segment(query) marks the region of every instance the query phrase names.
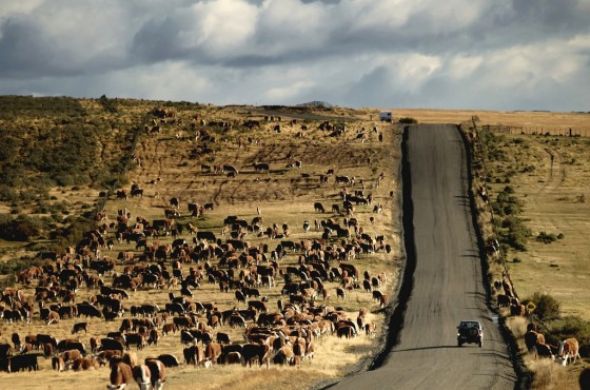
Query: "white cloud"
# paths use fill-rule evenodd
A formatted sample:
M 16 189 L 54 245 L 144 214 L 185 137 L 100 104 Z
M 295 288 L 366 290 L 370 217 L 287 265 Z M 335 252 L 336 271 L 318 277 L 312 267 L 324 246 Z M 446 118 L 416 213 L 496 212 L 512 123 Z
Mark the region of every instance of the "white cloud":
M 109 87 L 109 96 L 142 96 L 153 99 L 198 101 L 206 99 L 207 92 L 213 88 L 209 80 L 202 74 L 195 69 L 184 63 L 174 62 L 169 63 L 163 63 L 151 66 L 134 68 L 126 70 L 115 72 Z M 93 94 L 97 96 L 98 92 Z M 133 80 L 130 84 L 129 80 Z
M 0 3 L 0 91 L 14 93 L 32 91 L 43 94 L 100 95 L 209 101 L 217 103 L 293 103 L 315 99 L 327 100 L 339 104 L 388 106 L 397 104 L 505 107 L 511 104 L 528 105 L 534 108 L 568 107 L 587 110 L 590 99 L 590 24 L 590 0 L 567 0 L 557 5 L 549 0 L 534 2 L 523 0 L 343 0 L 336 2 L 289 0 L 106 0 L 99 2 L 87 0 L 5 0 Z
M 210 53 L 214 56 L 222 55 L 235 50 L 238 50 L 254 35 L 257 16 L 258 11 L 256 7 L 243 0 L 220 0 L 212 2 L 200 2 L 193 5 L 192 10 L 196 29 L 183 34 L 183 38 L 188 38 L 198 46 L 204 47 Z M 190 37 L 189 34 L 195 34 Z
M 313 48 L 320 48 L 324 46 L 329 38 L 332 24 L 326 22 L 330 16 L 329 10 L 335 7 L 327 6 L 320 3 L 313 3 L 303 4 L 297 0 L 267 0 L 262 3 L 257 21 L 257 40 L 256 50 L 263 54 L 278 54 L 283 53 L 287 50 L 309 50 Z
M 264 95 L 268 101 L 284 101 L 298 96 L 302 94 L 302 92 L 314 86 L 313 82 L 306 80 L 301 80 L 288 83 L 288 85 L 280 87 L 276 87 L 268 89 Z
M 590 34 L 585 34 L 581 35 L 577 35 L 570 39 L 567 43 L 567 45 L 571 48 L 575 50 L 584 49 L 590 49 Z
M 453 57 L 452 57 L 448 63 L 448 72 L 449 76 L 455 80 L 459 80 L 464 79 L 471 76 L 480 66 L 484 60 L 482 56 L 474 56 L 458 55 Z
M 0 19 L 4 18 L 11 15 L 19 14 L 23 14 L 29 13 L 41 4 L 42 4 L 44 0 L 22 0 L 18 1 L 4 1 L 0 2 Z

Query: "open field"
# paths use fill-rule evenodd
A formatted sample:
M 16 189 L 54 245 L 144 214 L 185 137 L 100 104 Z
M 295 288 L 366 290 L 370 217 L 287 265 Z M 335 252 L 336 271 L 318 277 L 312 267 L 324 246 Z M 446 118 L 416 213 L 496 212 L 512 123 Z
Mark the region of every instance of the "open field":
M 502 152 L 502 158 L 488 166 L 492 180 L 490 184 L 494 194 L 501 192 L 507 185 L 513 188 L 514 194 L 523 204 L 521 216 L 532 234 L 526 244 L 527 251 L 510 250 L 508 257 L 511 275 L 520 295 L 525 297 L 537 292 L 549 293 L 560 301 L 563 313 L 567 315 L 578 315 L 590 321 L 590 245 L 586 237 L 590 227 L 590 194 L 588 184 L 590 180 L 590 140 L 583 138 L 505 135 L 498 139 L 498 147 Z M 541 232 L 564 237 L 549 243 L 545 243 L 536 239 Z M 550 162 L 553 154 L 553 168 Z
M 547 133 L 563 135 L 568 134 L 570 127 L 575 135 L 590 136 L 590 113 L 574 113 L 515 111 L 511 112 L 476 110 L 457 110 L 413 109 L 397 108 L 393 110 L 395 117 L 411 117 L 417 119 L 419 123 L 449 123 L 458 124 L 470 120 L 474 116 L 479 117 L 479 126 L 500 126 L 504 132 L 515 134 L 542 134 Z
M 142 121 L 153 105 L 146 110 L 147 103 L 141 102 L 137 108 L 139 123 L 149 125 L 134 145 L 133 160 L 124 173 L 125 190 L 135 183 L 143 190 L 143 196 L 119 199 L 112 193 L 101 208 L 107 217 L 99 222 L 108 226 L 105 239 L 114 239 L 118 210 L 127 209 L 131 216 L 130 227 L 139 215 L 148 221 L 165 218 L 164 210 L 173 208 L 168 202 L 173 196 L 180 199 L 176 224 L 186 227 L 176 238 L 185 239 L 189 247 L 193 246 L 193 235 L 187 227 L 189 223 L 200 231 L 212 232 L 223 241 L 230 237 L 231 228 L 223 221 L 230 214 L 248 221 L 261 217 L 261 233 L 276 224 L 280 235 L 284 235 L 282 225 L 288 225 L 288 236 L 274 238 L 248 230 L 241 231 L 243 239 L 251 248 L 268 246 L 267 257 L 283 241 L 315 241 L 338 248 L 361 243 L 361 230 L 347 238 L 321 238 L 323 230 L 313 225 L 329 220 L 340 224 L 354 216 L 364 233 L 373 237 L 383 234 L 385 243 L 392 248 L 391 254 L 380 248 L 376 253 L 359 253 L 344 259 L 358 267 L 360 283 L 364 271 L 383 280 L 379 289 L 391 297 L 401 259 L 398 193 L 399 134 L 396 127 L 368 121 L 370 113 L 347 110 L 313 113 L 312 119 L 306 119 L 307 112 L 281 113 L 281 120 L 266 121 L 255 107 L 218 107 L 177 104 L 173 109 L 174 117 Z M 314 341 L 316 351 L 313 359 L 306 359 L 297 367 L 250 368 L 238 366 L 218 366 L 208 369 L 184 365 L 170 370 L 168 384 L 173 388 L 193 388 L 198 380 L 199 388 L 211 389 L 235 386 L 238 382 L 242 388 L 268 389 L 275 388 L 297 389 L 340 377 L 353 369 L 357 369 L 380 348 L 385 313 L 363 288 L 345 289 L 345 299 L 336 298 L 336 287 L 343 287 L 340 278 L 322 281 L 328 297 L 318 296 L 313 305 L 339 311 L 354 321 L 361 308 L 369 311 L 365 320 L 376 325 L 379 333 L 374 337 L 362 335 L 349 339 L 326 335 Z M 104 388 L 108 380 L 109 370 L 104 367 L 95 372 L 51 372 L 49 359 L 40 358 L 42 371 L 37 373 L 0 374 L 0 383 L 8 386 L 34 388 L 75 388 L 84 383 L 84 388 Z M 220 310 L 247 309 L 247 304 L 236 301 L 233 288 L 223 293 L 217 280 L 211 284 L 206 275 L 210 267 L 229 270 L 218 257 L 203 261 L 180 260 L 181 275 L 187 275 L 192 267 L 204 275 L 197 288 L 192 289 L 192 301 L 211 304 Z M 278 312 L 280 307 L 288 307 L 289 296 L 282 294 L 288 267 L 299 267 L 305 264 L 303 249 L 288 251 L 278 260 L 279 273 L 274 287 L 258 286 L 269 312 Z M 61 319 L 59 324 L 47 325 L 40 320 L 36 310 L 31 323 L 0 321 L 0 342 L 9 342 L 10 334 L 17 331 L 23 338 L 26 334 L 47 333 L 59 339 L 68 338 L 73 324 L 85 319 Z M 116 261 L 115 271 L 119 274 L 142 264 L 140 258 L 150 248 L 165 247 L 173 242 L 171 235 L 147 236 L 146 250 L 138 250 L 134 242 L 114 242 L 114 248 L 100 247 L 100 256 L 116 260 L 120 251 L 134 257 L 123 262 Z M 169 288 L 165 284 L 162 289 L 141 286 L 122 302 L 126 308 L 147 303 L 164 307 L 169 301 L 169 292 L 179 296 L 180 285 Z M 90 337 L 103 337 L 108 332 L 118 330 L 122 320 L 132 317 L 128 310 L 113 322 L 88 318 L 89 332 L 78 337 L 88 347 Z M 182 360 L 182 347 L 177 334 L 162 336 L 159 344 L 138 351 L 139 358 L 170 352 Z M 370 205 L 356 205 L 353 215 L 331 211 L 333 204 L 343 207 L 340 193 L 345 190 L 349 193 L 356 191 L 373 195 Z M 54 196 L 97 204 L 98 188 L 83 186 L 65 193 L 56 188 L 49 190 Z M 233 328 L 226 324 L 211 331 L 228 333 L 234 343 L 246 343 L 244 328 Z M 84 284 L 76 293 L 76 302 L 92 299 L 99 291 Z M 338 134 L 318 128 L 328 117 L 332 123 L 346 123 L 346 130 Z M 204 170 L 203 165 L 213 166 L 230 164 L 240 172 L 234 177 L 218 171 Z M 197 217 L 186 209 L 189 202 L 212 204 Z M 355 177 L 349 184 L 335 184 L 334 175 Z M 36 280 L 30 286 L 21 286 L 29 300 L 33 298 Z M 256 171 L 252 165 L 257 162 L 269 163 L 269 172 Z M 246 274 L 259 263 L 242 264 L 235 270 Z M 207 327 L 211 313 L 200 312 L 195 317 Z M 248 130 L 239 124 L 246 120 L 259 121 L 260 125 Z M 106 286 L 111 286 L 115 274 L 108 272 L 103 277 Z M 314 202 L 321 202 L 326 209 L 325 213 L 314 211 Z M 170 268 L 172 255 L 168 253 L 163 264 Z M 290 275 L 294 282 L 303 282 L 302 276 Z M 5 248 L 6 261 L 10 261 L 11 248 Z M 132 102 L 124 102 L 126 109 L 134 108 Z M 94 256 L 87 249 L 80 248 L 86 256 Z M 83 105 L 93 106 L 93 101 L 82 101 Z M 332 266 L 337 268 L 340 261 L 333 260 Z M 335 174 L 324 176 L 330 168 Z M 302 228 L 306 220 L 311 228 Z
M 534 359 L 531 354 L 527 354 L 523 338 L 528 322 L 533 321 L 551 346 L 555 346 L 566 337 L 575 337 L 580 341 L 580 354 L 587 359 L 590 342 L 588 280 L 590 273 L 586 235 L 590 211 L 586 201 L 590 171 L 590 141 L 586 138 L 543 135 L 519 135 L 491 132 L 484 126 L 478 133 L 479 144 L 485 158 L 475 163 L 476 167 L 484 166 L 475 189 L 479 194 L 485 180 L 494 217 L 491 221 L 489 213 L 483 212 L 484 237 L 492 237 L 492 224 L 506 255 L 506 264 L 498 263 L 491 257 L 490 280 L 502 280 L 505 265 L 521 301 L 541 293 L 556 299 L 560 307 L 560 312 L 534 309 L 530 317 L 510 316 L 510 310 L 501 308 L 500 312 L 509 317 L 507 323 L 523 352 L 524 363 L 534 374 L 532 387 L 540 389 L 576 389 L 578 376 L 588 361 L 564 368 Z M 478 196 L 478 206 L 482 212 L 490 208 L 482 203 L 483 196 Z

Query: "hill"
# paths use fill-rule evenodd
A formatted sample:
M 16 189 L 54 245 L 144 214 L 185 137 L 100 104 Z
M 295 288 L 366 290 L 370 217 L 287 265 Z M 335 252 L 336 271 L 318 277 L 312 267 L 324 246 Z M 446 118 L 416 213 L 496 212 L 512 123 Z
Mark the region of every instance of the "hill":
M 2 203 L 2 223 L 6 231 L 0 272 L 6 295 L 19 288 L 32 322 L 0 320 L 0 343 L 13 343 L 6 335 L 48 334 L 59 340 L 75 337 L 89 350 L 91 337 L 99 340 L 124 325 L 125 321 L 153 319 L 157 324 L 147 325 L 159 333 L 159 342 L 136 351 L 140 359 L 167 353 L 182 358 L 184 349 L 178 332 L 163 335 L 163 325 L 190 320 L 192 331 L 226 335 L 238 346 L 252 342 L 264 332 L 271 332 L 275 338 L 304 342 L 306 353 L 293 360 L 294 367 L 281 367 L 273 350 L 270 371 L 221 364 L 207 371 L 185 363 L 169 372 L 168 384 L 174 388 L 192 388 L 197 371 L 203 388 L 223 388 L 239 382 L 249 388 L 301 388 L 341 376 L 360 365 L 379 349 L 386 312 L 383 307 L 395 288 L 400 260 L 398 197 L 399 132 L 394 126 L 371 122 L 372 112 L 338 108 L 329 112 L 309 107 L 212 106 L 193 103 L 138 100 L 2 97 L 6 114 L 0 122 L 2 138 L 13 147 L 3 149 L 7 157 L 2 173 L 11 179 L 10 194 Z M 41 373 L 0 373 L 0 382 L 8 386 L 71 388 L 82 382 L 101 389 L 109 379 L 108 368 L 81 372 L 50 372 L 50 359 L 40 358 Z M 348 321 L 356 321 L 359 314 L 370 327 L 353 338 L 332 336 L 328 324 L 344 328 L 337 333 L 344 336 Z M 83 301 L 94 304 L 99 315 L 85 319 L 58 314 L 72 306 L 80 308 Z M 37 299 L 56 310 L 56 322 L 45 319 Z M 85 321 L 89 332 L 71 336 L 73 324 Z M 302 376 L 300 382 L 286 381 L 285 370 Z M 39 289 L 55 290 L 59 297 L 39 296 Z M 107 298 L 121 301 L 116 310 L 104 303 Z M 103 286 L 125 290 L 109 295 Z M 276 315 L 271 323 L 264 322 L 265 313 Z M 386 296 L 374 301 L 372 289 Z M 146 315 L 141 307 L 153 307 L 153 314 Z M 62 276 L 65 269 L 76 274 L 71 278 Z

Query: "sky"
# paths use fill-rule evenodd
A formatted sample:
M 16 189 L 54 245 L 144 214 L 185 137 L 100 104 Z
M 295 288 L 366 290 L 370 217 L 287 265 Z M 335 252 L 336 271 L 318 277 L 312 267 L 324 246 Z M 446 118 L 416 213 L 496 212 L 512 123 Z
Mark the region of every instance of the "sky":
M 173 100 L 220 104 L 295 104 L 319 99 L 340 106 L 365 107 L 468 108 L 512 110 L 590 111 L 590 0 L 176 0 L 0 0 L 0 94 L 49 95 L 84 97 L 102 96 Z

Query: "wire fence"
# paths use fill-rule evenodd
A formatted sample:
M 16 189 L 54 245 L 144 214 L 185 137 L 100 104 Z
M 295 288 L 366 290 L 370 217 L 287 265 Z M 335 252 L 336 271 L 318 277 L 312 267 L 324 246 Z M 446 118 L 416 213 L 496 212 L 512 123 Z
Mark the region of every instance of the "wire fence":
M 590 127 L 567 127 L 529 126 L 492 125 L 480 125 L 481 129 L 498 133 L 502 133 L 516 135 L 522 134 L 523 135 L 549 135 L 558 136 L 581 137 L 590 137 Z

